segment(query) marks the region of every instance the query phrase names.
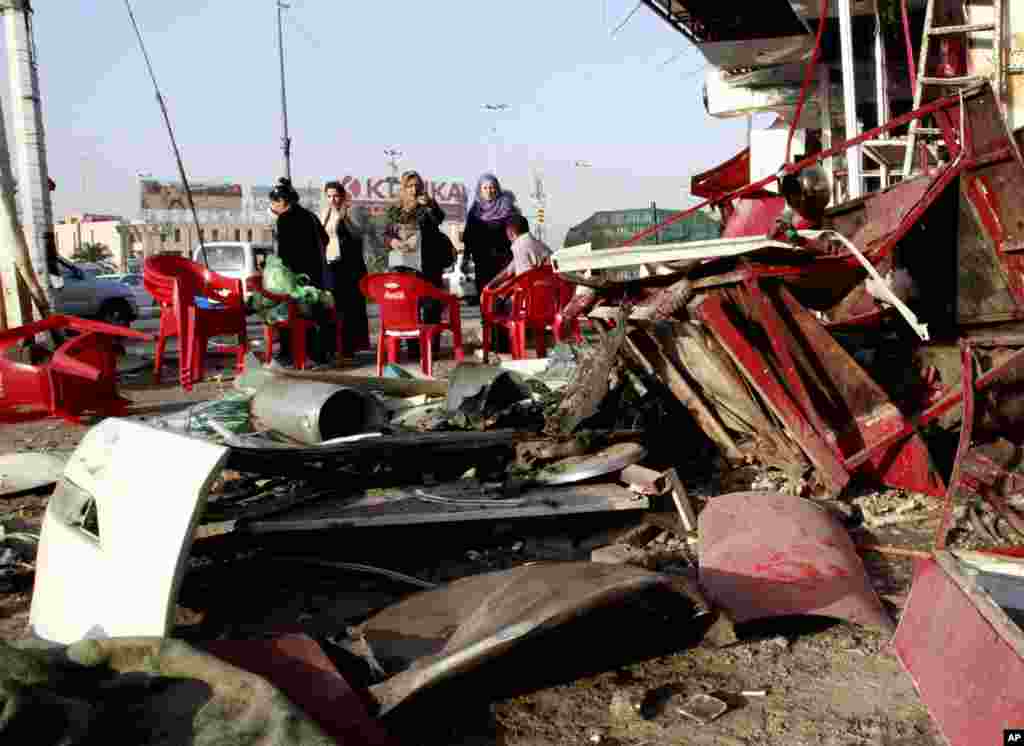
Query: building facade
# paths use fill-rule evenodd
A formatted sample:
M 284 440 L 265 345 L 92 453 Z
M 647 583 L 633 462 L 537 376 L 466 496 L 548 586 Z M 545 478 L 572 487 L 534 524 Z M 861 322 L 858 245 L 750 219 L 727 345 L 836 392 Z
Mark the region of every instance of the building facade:
M 83 246 L 90 244 L 100 244 L 110 252 L 109 262 L 116 267 L 124 267 L 131 253 L 130 239 L 126 232 L 126 223 L 121 217 L 114 215 L 86 214 L 71 214 L 60 223 L 54 226 L 58 254 L 65 259 L 71 260 L 81 251 Z
M 617 246 L 636 234 L 679 214 L 679 210 L 666 210 L 652 206 L 651 208 L 629 209 L 596 212 L 584 221 L 568 230 L 564 243 L 566 247 L 589 243 L 596 250 Z M 721 233 L 721 224 L 705 212 L 697 211 L 688 217 L 671 224 L 642 240 L 640 244 L 670 243 L 712 239 L 718 238 Z

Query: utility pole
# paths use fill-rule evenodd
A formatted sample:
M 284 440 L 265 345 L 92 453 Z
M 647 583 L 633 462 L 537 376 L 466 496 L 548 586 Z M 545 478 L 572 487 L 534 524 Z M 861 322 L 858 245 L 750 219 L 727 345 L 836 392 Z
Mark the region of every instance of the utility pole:
M 391 169 L 392 175 L 389 181 L 389 197 L 394 198 L 396 189 L 398 185 L 399 179 L 398 175 L 399 171 L 398 165 L 403 155 L 402 151 L 396 148 L 389 148 L 384 150 L 386 161 Z
M 32 321 L 32 311 L 16 288 L 23 282 L 27 292 L 34 296 L 40 318 L 53 308 L 53 295 L 50 282 L 50 265 L 56 262 L 56 241 L 54 233 L 36 55 L 32 29 L 32 10 L 29 0 L 0 0 L 5 25 L 17 156 L 17 197 L 20 202 L 24 231 L 20 230 L 14 198 L 14 180 L 5 136 L 0 151 L 0 185 L 4 193 L 0 210 L 10 214 L 0 216 L 0 236 L 21 266 L 20 281 L 12 287 L 6 265 L 3 274 L 7 323 L 12 326 Z
M 402 151 L 395 148 L 391 148 L 383 150 L 392 173 L 392 177 L 397 180 L 398 176 L 398 165 L 403 155 Z
M 282 18 L 282 11 L 291 7 L 280 0 L 277 0 L 277 17 L 279 52 L 280 70 L 280 78 L 283 132 L 282 145 L 284 168 L 284 176 L 291 180 L 291 165 L 290 161 L 291 151 L 291 140 L 289 134 L 286 97 Z

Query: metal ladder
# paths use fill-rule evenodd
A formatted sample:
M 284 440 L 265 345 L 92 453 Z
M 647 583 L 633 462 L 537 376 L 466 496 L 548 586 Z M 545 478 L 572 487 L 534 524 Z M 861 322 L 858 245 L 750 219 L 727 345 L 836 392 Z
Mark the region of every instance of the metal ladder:
M 961 89 L 987 80 L 985 76 L 970 76 L 950 78 L 928 77 L 927 70 L 932 37 L 959 35 L 964 36 L 964 47 L 967 54 L 967 34 L 989 31 L 992 35 L 994 58 L 993 80 L 998 98 L 1002 101 L 1005 85 L 1004 46 L 1002 36 L 1003 0 L 991 0 L 994 19 L 992 23 L 966 24 L 947 26 L 933 26 L 936 0 L 928 0 L 927 4 L 912 107 L 917 110 L 924 102 L 923 90 L 927 87 L 941 87 Z M 903 162 L 903 179 L 912 174 L 918 135 L 936 137 L 942 130 L 921 126 L 920 120 L 915 119 L 910 122 Z M 966 2 L 961 13 L 964 19 L 968 18 Z

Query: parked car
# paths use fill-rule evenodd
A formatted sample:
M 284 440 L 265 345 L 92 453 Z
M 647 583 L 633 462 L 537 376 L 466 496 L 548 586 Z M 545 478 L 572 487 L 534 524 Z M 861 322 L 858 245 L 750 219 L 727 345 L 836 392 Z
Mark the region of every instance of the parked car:
M 116 324 L 127 325 L 139 317 L 139 310 L 135 295 L 130 287 L 119 282 L 90 275 L 87 271 L 63 259 L 58 259 L 60 270 L 59 281 L 54 283 L 54 298 L 57 309 L 60 313 L 86 318 L 92 318 Z
M 117 269 L 112 265 L 102 262 L 86 262 L 80 261 L 74 263 L 75 267 L 82 271 L 88 278 L 95 278 L 104 275 L 116 273 Z
M 274 253 L 273 245 L 238 241 L 205 243 L 206 257 L 209 263 L 204 262 L 202 249 L 197 245 L 193 250 L 193 261 L 202 264 L 218 274 L 228 277 L 242 279 L 244 294 L 247 299 L 254 280 L 259 277 L 267 257 Z
M 109 280 L 120 283 L 131 289 L 136 301 L 139 318 L 151 318 L 159 315 L 160 309 L 159 305 L 150 293 L 144 288 L 143 274 L 131 273 L 99 275 L 96 279 Z
M 457 262 L 455 267 L 444 274 L 443 277 L 447 291 L 459 298 L 471 302 L 477 301 L 476 292 L 475 276 L 472 270 L 468 273 L 464 273 Z

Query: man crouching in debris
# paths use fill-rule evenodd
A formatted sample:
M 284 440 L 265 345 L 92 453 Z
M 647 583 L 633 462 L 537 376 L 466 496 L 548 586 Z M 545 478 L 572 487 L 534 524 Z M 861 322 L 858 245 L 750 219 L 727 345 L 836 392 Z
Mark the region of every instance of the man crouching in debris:
M 498 288 L 505 282 L 515 276 L 542 265 L 548 260 L 552 253 L 549 247 L 531 234 L 528 219 L 524 216 L 517 214 L 508 218 L 505 226 L 506 234 L 511 242 L 512 260 L 486 287 L 492 291 Z

